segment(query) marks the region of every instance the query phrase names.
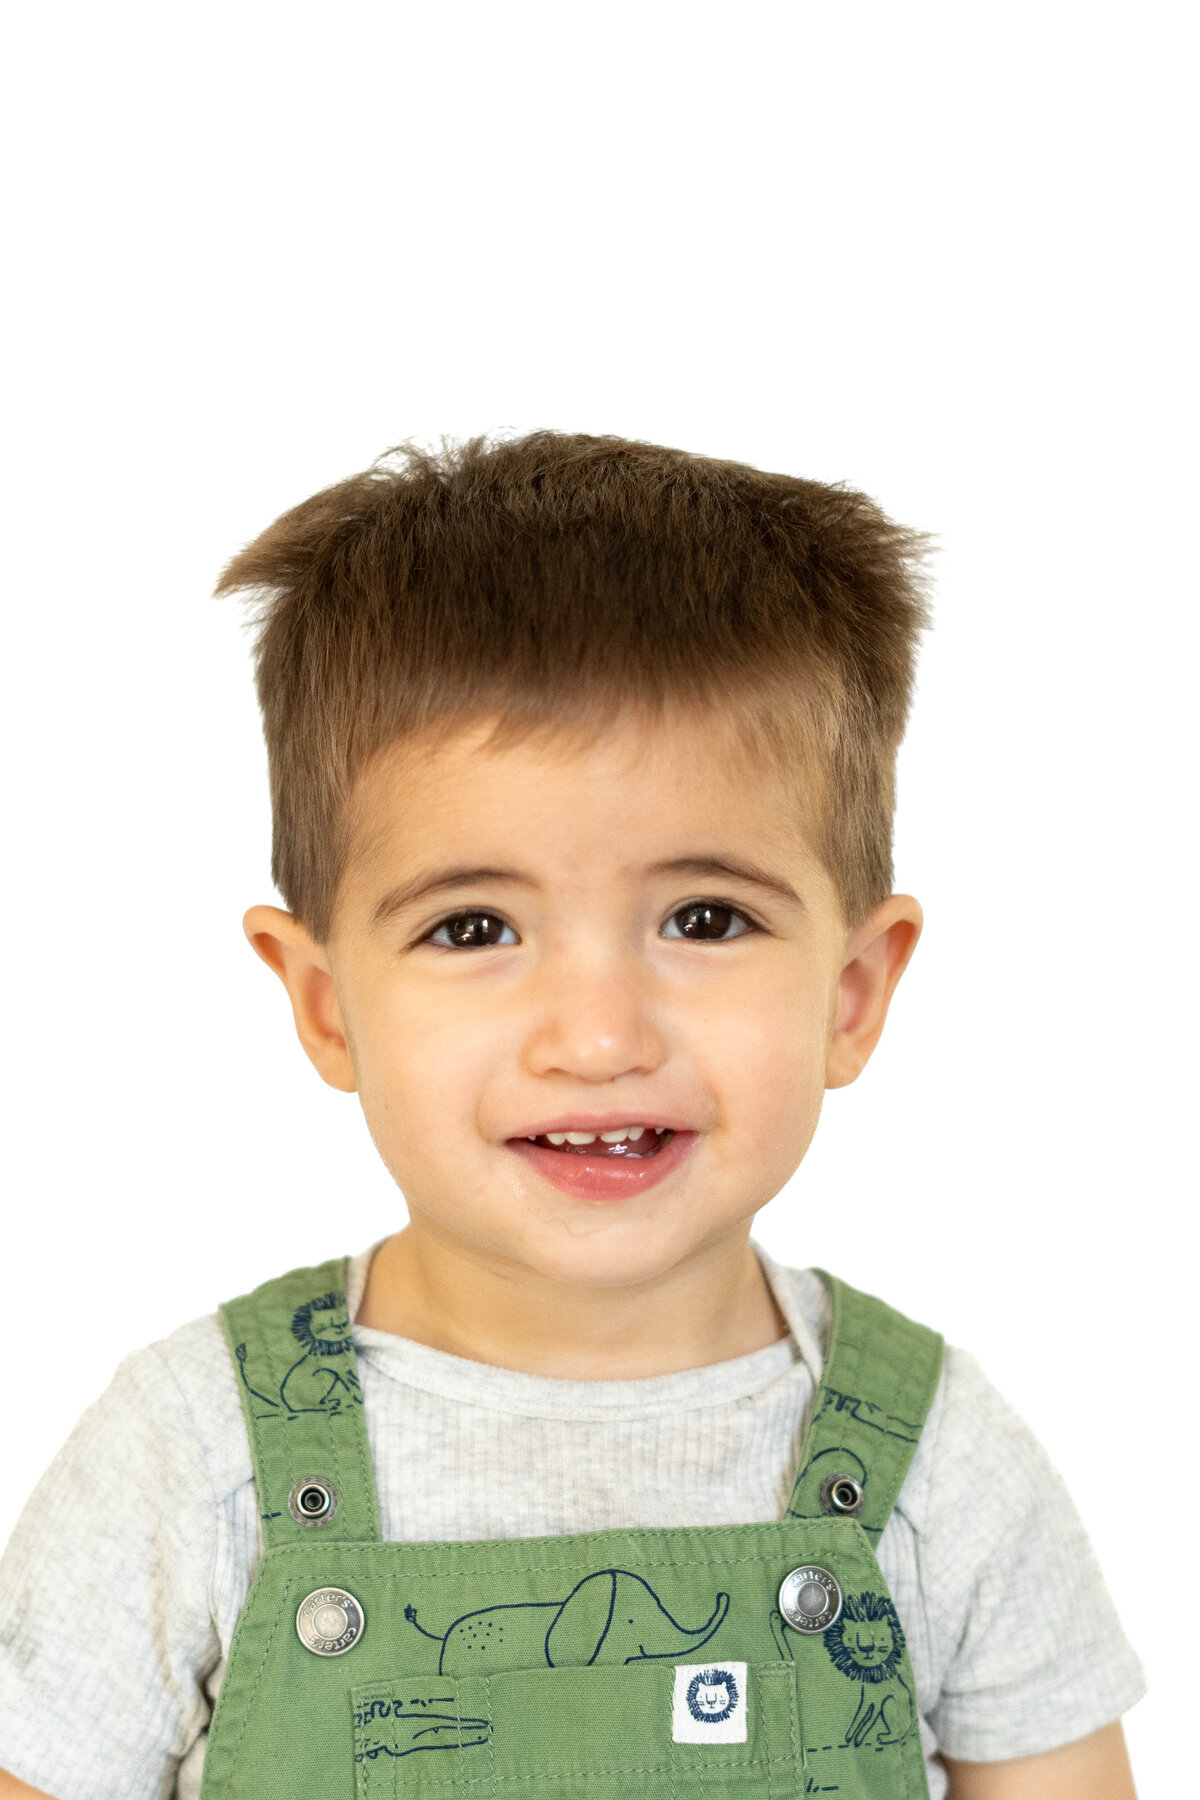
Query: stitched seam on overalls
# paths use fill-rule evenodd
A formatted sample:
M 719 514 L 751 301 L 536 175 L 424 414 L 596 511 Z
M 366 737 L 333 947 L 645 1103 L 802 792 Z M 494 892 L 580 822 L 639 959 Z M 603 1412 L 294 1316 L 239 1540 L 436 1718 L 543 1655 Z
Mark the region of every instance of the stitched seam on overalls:
M 399 1755 L 392 1757 L 392 1783 L 394 1800 L 400 1800 L 401 1795 L 400 1772 L 408 1767 Z M 393 1740 L 399 1750 L 399 1734 L 396 1727 L 394 1710 L 393 1712 Z M 455 1712 L 458 1711 L 456 1698 Z
M 884 1411 L 885 1436 L 875 1450 L 872 1459 L 877 1489 L 882 1485 L 893 1494 L 898 1485 L 897 1474 L 902 1464 L 911 1461 L 909 1440 L 893 1439 L 889 1429 L 898 1423 L 907 1425 L 909 1421 L 900 1419 L 889 1411 Z M 893 1319 L 886 1313 L 876 1321 L 875 1365 L 889 1354 L 887 1347 L 890 1343 L 898 1349 L 907 1342 L 909 1334 L 903 1321 Z M 846 1346 L 852 1351 L 851 1369 L 855 1391 L 863 1387 L 863 1346 L 859 1341 Z M 882 1525 L 873 1525 L 869 1528 L 877 1536 L 883 1529 Z M 874 1384 L 868 1381 L 865 1385 L 869 1388 Z
M 909 1778 L 910 1770 L 909 1744 L 902 1740 L 898 1748 L 898 1758 L 904 1795 L 904 1800 L 911 1800 L 912 1790 Z M 913 1715 L 909 1735 L 915 1738 L 920 1749 L 923 1776 L 927 1783 L 924 1770 L 924 1752 L 920 1742 L 920 1714 L 917 1699 L 914 1674 L 913 1678 L 912 1709 Z M 909 1666 L 911 1673 L 911 1662 Z
M 369 1453 L 369 1443 L 362 1386 L 358 1371 L 357 1351 L 353 1348 L 353 1320 L 350 1324 L 351 1353 L 358 1399 L 351 1398 L 350 1406 L 352 1414 L 357 1405 L 358 1416 L 352 1419 L 361 1501 L 365 1516 L 362 1522 L 364 1528 L 381 1534 L 378 1503 L 373 1463 Z M 348 1258 L 342 1260 L 338 1279 L 340 1287 L 345 1290 L 348 1283 Z M 332 1416 L 328 1422 L 331 1444 L 333 1440 Z
M 498 1785 L 506 1783 L 535 1782 L 547 1783 L 592 1777 L 667 1774 L 672 1777 L 678 1765 L 672 1762 L 647 1766 L 602 1768 L 591 1766 L 581 1769 L 556 1769 L 548 1774 L 541 1772 L 500 1776 L 479 1776 L 460 1783 L 456 1777 L 422 1777 L 422 1785 L 453 1786 L 480 1786 L 493 1781 Z M 793 1763 L 790 1755 L 721 1762 L 687 1762 L 687 1773 L 740 1771 Z
M 484 1676 L 486 1708 L 485 1712 L 488 1722 L 489 1784 L 494 1790 L 496 1783 L 494 1733 L 494 1711 L 491 1684 L 491 1677 Z
M 354 1437 L 359 1471 L 360 1493 L 365 1516 L 363 1523 L 365 1529 L 372 1529 L 381 1535 L 381 1529 L 373 1463 L 369 1453 L 369 1442 L 366 1419 L 365 1403 L 362 1399 L 362 1387 L 357 1371 L 357 1358 L 355 1355 L 355 1375 L 358 1388 L 358 1401 L 350 1404 L 357 1404 L 360 1416 L 354 1421 L 355 1425 Z
M 699 1800 L 703 1800 L 705 1787 L 704 1774 L 706 1765 L 701 1759 L 695 1769 L 697 1783 L 699 1790 Z M 674 1771 L 678 1765 L 678 1757 L 672 1757 L 671 1762 L 672 1772 L 672 1784 L 674 1787 Z
M 474 1578 L 478 1576 L 562 1574 L 578 1572 L 579 1564 L 577 1560 L 567 1564 L 525 1565 L 501 1565 L 489 1564 L 440 1572 L 428 1570 L 399 1572 L 370 1570 L 370 1579 L 375 1583 L 425 1582 Z M 718 1574 L 722 1567 L 738 1567 L 749 1564 L 772 1564 L 778 1561 L 779 1551 L 764 1551 L 749 1556 L 696 1560 L 647 1560 L 640 1556 L 636 1559 L 638 1569 L 710 1570 Z M 374 1546 L 342 1541 L 339 1545 L 330 1547 L 353 1550 L 374 1549 L 384 1550 L 395 1549 L 395 1543 Z
M 272 1644 L 285 1608 L 288 1594 L 294 1590 L 292 1584 L 287 1584 L 284 1595 L 268 1634 L 262 1657 L 245 1703 L 241 1728 L 231 1754 L 230 1797 L 235 1796 L 239 1752 L 253 1713 L 253 1701 L 264 1673 Z
M 838 1359 L 842 1366 L 844 1379 L 848 1374 L 849 1389 L 857 1395 L 863 1387 L 862 1373 L 863 1351 L 860 1341 L 842 1338 L 837 1347 Z M 892 1488 L 894 1476 L 894 1457 L 890 1440 L 885 1435 L 873 1452 L 866 1485 L 867 1503 L 866 1510 L 870 1511 L 870 1496 L 871 1476 L 875 1475 L 878 1489 L 880 1476 L 888 1491 Z M 881 1335 L 886 1335 L 886 1318 L 879 1322 L 883 1328 Z M 871 1530 L 877 1535 L 881 1528 L 872 1526 Z
M 334 1427 L 334 1413 L 323 1409 L 321 1415 L 321 1423 L 326 1439 L 328 1454 L 332 1467 L 334 1484 L 339 1494 L 346 1495 L 346 1486 L 343 1474 L 342 1460 Z M 365 1433 L 365 1421 L 351 1420 L 359 1456 L 359 1474 L 364 1486 L 362 1497 L 367 1506 L 367 1519 L 362 1523 L 369 1528 L 370 1511 L 368 1495 L 370 1490 L 365 1488 L 365 1471 L 362 1465 L 362 1437 Z M 286 1419 L 283 1423 L 288 1443 L 289 1491 L 300 1478 L 294 1458 L 294 1444 Z M 333 1275 L 332 1286 L 345 1285 L 346 1265 L 343 1260 Z M 352 1396 L 349 1405 L 355 1405 Z M 357 1380 L 356 1357 L 355 1372 Z
M 794 1761 L 798 1749 L 799 1772 L 807 1770 L 808 1764 L 807 1760 L 810 1748 L 805 1741 L 806 1735 L 802 1685 L 799 1665 L 793 1660 L 792 1671 L 794 1699 L 795 1731 L 798 1736 L 798 1742 L 794 1748 Z
M 264 1542 L 269 1544 L 275 1533 L 274 1522 L 269 1515 L 283 1509 L 275 1504 L 284 1497 L 275 1494 L 269 1473 L 265 1436 L 255 1433 L 256 1474 L 260 1466 L 264 1479 L 260 1485 L 267 1488 L 267 1492 L 260 1495 L 260 1514 L 265 1510 L 267 1515 L 261 1520 Z M 283 1377 L 273 1355 L 270 1336 L 266 1331 L 261 1311 L 256 1307 L 252 1313 L 253 1329 L 270 1375 L 271 1390 L 280 1394 L 281 1409 L 284 1404 L 282 1390 Z M 284 1439 L 283 1449 L 288 1473 L 287 1492 L 297 1479 L 291 1460 L 293 1445 L 281 1410 L 277 1420 Z
M 333 1480 L 339 1494 L 345 1494 L 345 1485 L 342 1473 L 341 1459 L 334 1430 L 334 1415 L 329 1411 L 322 1411 L 322 1423 L 328 1446 L 328 1452 L 333 1468 Z M 332 1286 L 344 1285 L 345 1265 L 342 1264 Z
M 801 1693 L 798 1667 L 793 1663 L 788 1673 L 789 1699 L 789 1731 L 792 1750 L 791 1760 L 794 1780 L 798 1787 L 803 1779 L 803 1769 L 806 1765 L 802 1744 L 803 1735 L 800 1715 Z
M 690 1535 L 703 1540 L 719 1537 L 765 1534 L 783 1526 L 803 1525 L 821 1532 L 833 1532 L 858 1521 L 848 1518 L 825 1516 L 801 1520 L 782 1514 L 779 1518 L 708 1526 L 618 1526 L 587 1532 L 532 1536 L 518 1539 L 462 1540 L 391 1539 L 383 1543 L 371 1540 L 336 1540 L 341 1547 L 357 1550 L 393 1549 L 399 1544 L 414 1548 L 454 1550 L 483 1542 L 500 1545 L 510 1542 L 536 1543 L 565 1541 L 580 1546 L 595 1540 L 608 1540 L 625 1536 L 638 1538 L 657 1535 L 672 1538 L 680 1538 Z M 308 1539 L 293 1542 L 277 1547 L 282 1551 L 299 1551 L 307 1547 Z

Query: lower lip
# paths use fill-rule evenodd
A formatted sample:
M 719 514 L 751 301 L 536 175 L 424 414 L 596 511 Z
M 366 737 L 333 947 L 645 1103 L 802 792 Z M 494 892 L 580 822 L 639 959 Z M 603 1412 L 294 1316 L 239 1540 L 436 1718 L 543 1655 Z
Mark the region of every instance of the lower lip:
M 642 1193 L 655 1186 L 680 1167 L 689 1155 L 699 1134 L 692 1131 L 677 1131 L 665 1145 L 653 1155 L 641 1158 L 580 1155 L 560 1152 L 521 1139 L 509 1140 L 509 1147 L 526 1160 L 541 1177 L 561 1191 L 579 1198 L 601 1201 L 617 1201 Z

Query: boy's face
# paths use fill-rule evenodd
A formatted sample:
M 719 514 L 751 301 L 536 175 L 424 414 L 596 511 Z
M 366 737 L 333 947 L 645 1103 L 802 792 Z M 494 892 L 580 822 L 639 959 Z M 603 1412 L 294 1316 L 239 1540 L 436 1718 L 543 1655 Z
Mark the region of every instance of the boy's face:
M 644 1282 L 747 1232 L 751 1219 L 795 1171 L 813 1135 L 825 1087 L 852 1080 L 871 1050 L 921 923 L 916 901 L 893 895 L 865 925 L 848 934 L 829 878 L 804 841 L 794 789 L 738 752 L 718 724 L 685 718 L 650 726 L 629 718 L 583 749 L 534 740 L 495 750 L 479 727 L 439 745 L 403 745 L 369 772 L 359 793 L 360 823 L 329 943 L 317 947 L 288 915 L 260 907 L 247 914 L 247 933 L 288 984 L 304 1046 L 328 1082 L 357 1092 L 379 1153 L 406 1197 L 414 1224 L 488 1261 L 591 1287 Z

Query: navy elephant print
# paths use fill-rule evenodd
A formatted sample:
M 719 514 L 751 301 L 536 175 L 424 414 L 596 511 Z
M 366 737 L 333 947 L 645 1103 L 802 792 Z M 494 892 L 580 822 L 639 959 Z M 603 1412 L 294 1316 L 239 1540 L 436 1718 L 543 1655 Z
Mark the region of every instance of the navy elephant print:
M 292 1316 L 291 1331 L 303 1353 L 288 1369 L 275 1397 L 254 1385 L 247 1368 L 248 1346 L 242 1342 L 235 1347 L 241 1381 L 257 1404 L 254 1417 L 266 1417 L 275 1412 L 293 1418 L 304 1412 L 339 1413 L 345 1407 L 362 1403 L 358 1378 L 348 1354 L 353 1348 L 346 1294 L 332 1290 L 299 1306 Z
M 837 1670 L 860 1686 L 857 1707 L 843 1741 L 845 1747 L 880 1747 L 902 1741 L 912 1728 L 916 1713 L 912 1694 L 900 1668 L 906 1640 L 892 1600 L 878 1594 L 864 1593 L 846 1597 L 840 1617 L 823 1634 L 824 1645 Z
M 441 1631 L 419 1623 L 415 1606 L 405 1606 L 405 1616 L 424 1637 L 440 1642 L 439 1673 L 458 1676 L 537 1667 L 580 1667 L 595 1664 L 622 1664 L 655 1659 L 680 1660 L 712 1639 L 728 1612 L 729 1596 L 719 1591 L 710 1618 L 694 1628 L 682 1624 L 668 1611 L 655 1591 L 642 1577 L 625 1570 L 604 1568 L 583 1578 L 562 1601 L 492 1605 L 461 1615 Z

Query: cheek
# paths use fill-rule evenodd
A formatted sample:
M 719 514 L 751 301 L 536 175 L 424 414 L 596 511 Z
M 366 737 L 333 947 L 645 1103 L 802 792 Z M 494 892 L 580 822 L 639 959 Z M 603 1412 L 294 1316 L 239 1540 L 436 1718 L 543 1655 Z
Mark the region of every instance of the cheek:
M 465 1018 L 454 994 L 392 988 L 381 983 L 374 998 L 359 1008 L 354 1020 L 353 1053 L 362 1107 L 377 1143 L 382 1136 L 401 1138 L 414 1150 L 423 1142 L 440 1139 L 443 1159 L 450 1144 L 466 1135 L 454 1129 L 476 1121 L 482 1093 L 506 1052 L 497 1015 Z
M 805 1149 L 817 1122 L 824 1092 L 827 1027 L 825 1001 L 802 982 L 748 983 L 724 997 L 724 1004 L 699 1014 L 691 1029 L 692 1049 L 720 1100 L 725 1129 L 742 1142 L 743 1150 L 754 1144 L 764 1153 L 776 1145 L 785 1161 Z

